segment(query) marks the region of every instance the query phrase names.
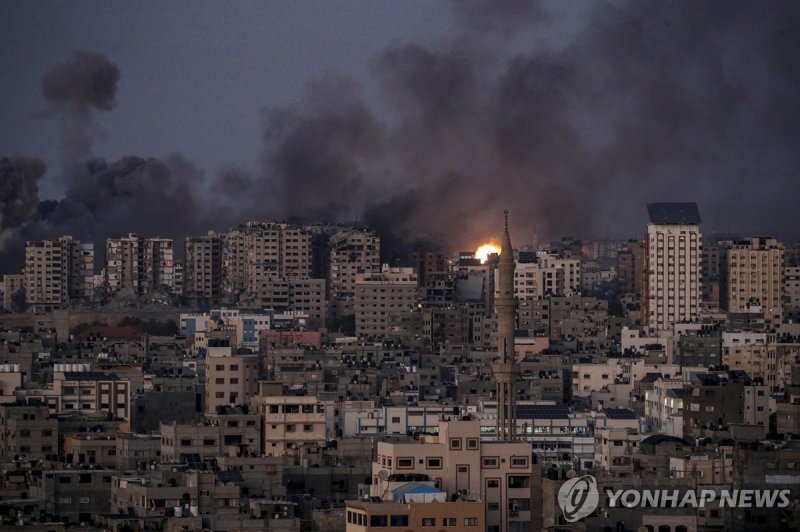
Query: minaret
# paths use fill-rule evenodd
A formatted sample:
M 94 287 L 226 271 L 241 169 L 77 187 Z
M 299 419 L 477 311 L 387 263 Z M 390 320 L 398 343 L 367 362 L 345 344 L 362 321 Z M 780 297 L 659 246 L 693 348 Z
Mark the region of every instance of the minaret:
M 514 278 L 515 262 L 508 227 L 508 211 L 505 210 L 505 227 L 499 259 L 498 274 L 498 291 L 495 300 L 497 319 L 497 333 L 498 361 L 494 364 L 493 369 L 497 387 L 497 418 L 496 425 L 498 440 L 507 441 L 516 439 L 515 435 L 516 423 L 516 386 L 520 373 L 516 360 L 514 346 L 516 302 L 514 294 Z

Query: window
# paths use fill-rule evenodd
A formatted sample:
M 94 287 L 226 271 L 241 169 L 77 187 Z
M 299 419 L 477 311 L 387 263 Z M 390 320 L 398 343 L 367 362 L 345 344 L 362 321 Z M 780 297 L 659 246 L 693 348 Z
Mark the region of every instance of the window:
M 488 480 L 487 481 L 487 488 L 499 488 L 499 479 L 490 479 Z
M 473 517 L 466 517 L 468 518 L 464 518 L 464 525 L 467 526 L 476 526 L 478 525 L 477 518 Z
M 488 503 L 487 504 L 487 510 L 490 511 L 499 511 L 499 503 L 495 502 L 490 502 Z
M 407 527 L 409 522 L 408 515 L 392 515 L 390 518 L 390 526 L 394 527 L 398 527 L 402 526 Z
M 466 443 L 467 449 L 474 450 L 474 449 L 478 449 L 478 439 L 476 438 L 467 438 Z
M 181 439 L 180 442 L 180 446 L 187 447 L 192 445 L 192 443 L 191 439 Z
M 491 458 L 483 458 L 483 468 L 497 468 L 498 466 L 498 459 L 495 457 Z
M 392 423 L 400 423 L 400 417 L 392 417 L 391 420 Z
M 413 467 L 413 459 L 411 458 L 398 458 L 397 461 L 397 468 L 400 469 L 409 469 Z
M 511 462 L 511 467 L 527 467 L 528 461 L 527 457 L 512 457 Z
M 436 525 L 436 519 L 434 518 L 422 518 L 422 526 L 425 527 L 435 527 Z
M 224 378 L 216 378 L 215 380 L 215 384 L 220 385 L 224 385 L 225 381 Z
M 213 439 L 204 439 L 203 441 L 203 445 L 206 446 L 214 446 L 216 445 L 216 441 Z
M 529 488 L 529 477 L 525 476 L 508 476 L 508 488 Z
M 441 458 L 436 457 L 438 458 L 428 458 L 427 461 L 427 467 L 431 469 L 441 469 L 442 467 L 442 462 Z
M 313 426 L 308 424 L 304 424 L 306 425 L 303 425 L 303 431 L 306 432 L 312 432 L 313 430 Z
M 388 515 L 371 515 L 370 518 L 370 527 L 388 527 Z
M 295 430 L 295 425 L 293 424 L 287 424 L 286 427 L 286 432 L 294 432 Z
M 230 380 L 230 384 L 237 384 L 239 383 L 239 379 L 237 378 L 231 378 Z
M 450 441 L 450 449 L 457 450 L 461 449 L 461 439 L 459 438 L 451 438 Z
M 215 370 L 218 371 L 224 371 L 225 369 L 224 365 L 218 364 L 216 365 L 215 366 Z
M 457 518 L 453 517 L 445 517 L 447 518 L 443 518 L 443 526 L 448 527 L 453 527 L 457 526 Z

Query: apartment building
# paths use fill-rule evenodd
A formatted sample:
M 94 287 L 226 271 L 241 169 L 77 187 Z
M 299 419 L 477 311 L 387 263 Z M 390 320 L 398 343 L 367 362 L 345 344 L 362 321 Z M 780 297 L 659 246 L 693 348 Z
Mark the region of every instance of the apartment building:
M 645 423 L 648 431 L 675 437 L 683 437 L 683 406 L 684 383 L 682 379 L 670 379 L 664 378 L 654 381 L 652 390 L 645 391 Z
M 341 231 L 332 236 L 329 243 L 330 251 L 330 264 L 329 283 L 331 296 L 340 299 L 352 299 L 355 294 L 357 275 L 381 271 L 380 252 L 380 237 L 373 231 L 366 229 L 350 228 Z
M 28 310 L 35 312 L 46 312 L 65 307 L 70 300 L 79 299 L 91 300 L 93 294 L 94 254 L 93 244 L 83 244 L 69 236 L 64 236 L 54 240 L 29 241 L 26 245 L 25 258 L 24 283 Z
M 4 287 L 3 294 L 3 307 L 7 312 L 13 309 L 15 305 L 15 298 L 21 289 L 25 287 L 25 278 L 24 274 L 7 274 L 3 276 L 3 283 Z
M 175 290 L 175 264 L 172 239 L 159 238 L 144 238 L 132 233 L 126 237 L 106 240 L 106 254 L 105 281 L 111 293 L 122 292 L 133 295 L 142 295 L 147 294 L 158 288 L 166 288 L 170 290 Z
M 38 387 L 26 389 L 24 394 L 27 401 L 39 401 L 47 406 L 51 414 L 75 415 L 77 419 L 81 415 L 101 415 L 117 420 L 131 421 L 132 384 L 129 379 L 120 378 L 117 374 L 99 371 L 91 371 L 89 364 L 55 364 L 52 383 Z
M 209 344 L 205 358 L 205 408 L 206 414 L 212 414 L 217 412 L 219 408 L 228 406 L 248 404 L 250 398 L 254 396 L 258 389 L 259 362 L 257 354 L 253 354 L 249 349 L 244 352 L 234 351 L 229 342 L 209 340 Z
M 690 382 L 684 384 L 683 400 L 684 404 L 684 430 L 683 437 L 692 442 L 699 437 L 710 437 L 716 440 L 732 437 L 734 425 L 750 425 L 758 428 L 761 438 L 767 432 L 769 416 L 769 388 L 752 380 L 749 375 L 741 371 L 731 371 L 714 373 L 692 373 Z
M 372 467 L 372 482 L 369 495 L 381 498 L 402 475 L 424 475 L 449 496 L 460 493 L 477 498 L 484 502 L 486 509 L 486 530 L 493 532 L 531 530 L 532 448 L 530 442 L 514 441 L 485 441 L 481 439 L 480 424 L 477 420 L 463 420 L 451 421 L 441 420 L 437 435 L 421 435 L 418 441 L 409 443 L 377 442 L 376 459 Z
M 722 296 L 721 307 L 730 312 L 745 312 L 753 304 L 761 306 L 769 316 L 781 315 L 783 302 L 784 280 L 784 246 L 774 238 L 751 238 L 743 241 L 734 241 L 724 252 L 723 266 L 721 272 Z
M 190 303 L 199 306 L 209 306 L 219 303 L 222 295 L 224 235 L 218 234 L 212 231 L 205 236 L 186 238 L 186 250 L 184 264 L 184 277 L 183 281 L 184 293 Z
M 477 501 L 440 501 L 436 499 L 430 502 L 419 496 L 419 501 L 412 500 L 408 502 L 384 501 L 346 501 L 345 532 L 405 532 L 409 530 L 442 529 L 455 532 L 474 532 L 486 530 L 484 503 Z M 432 496 L 435 492 L 431 493 L 426 491 L 425 495 Z
M 282 456 L 287 455 L 293 458 L 296 463 L 308 458 L 326 445 L 328 435 L 325 412 L 325 404 L 313 396 L 300 396 L 268 395 L 257 398 L 258 404 L 264 415 L 264 445 L 266 456 Z
M 361 336 L 383 336 L 389 332 L 391 321 L 401 315 L 411 313 L 417 302 L 417 277 L 413 268 L 390 267 L 385 264 L 380 272 L 366 273 L 360 273 L 356 275 L 355 289 L 355 303 L 356 335 Z
M 5 461 L 13 460 L 15 456 L 24 456 L 30 459 L 43 459 L 46 455 L 58 453 L 58 421 L 50 415 L 47 405 L 12 403 L 0 405 L 0 459 Z
M 670 330 L 674 323 L 695 320 L 699 312 L 701 299 L 701 268 L 702 238 L 699 228 L 700 218 L 696 203 L 655 203 L 648 205 L 650 221 L 647 227 L 645 238 L 645 252 L 646 266 L 645 270 L 644 319 L 652 331 Z
M 644 264 L 645 248 L 643 243 L 639 242 L 626 242 L 617 255 L 617 279 L 619 284 L 619 288 L 622 293 L 633 294 L 640 299 L 642 288 L 642 275 L 644 268 Z
M 259 298 L 264 285 L 276 281 L 287 281 L 291 279 L 309 279 L 312 274 L 312 234 L 301 227 L 284 223 L 252 221 L 228 231 L 224 252 L 225 284 L 224 289 L 226 294 L 238 299 L 248 300 L 254 298 Z
M 184 462 L 197 455 L 201 459 L 223 456 L 258 456 L 262 453 L 261 436 L 261 415 L 244 408 L 225 408 L 212 415 L 208 415 L 199 423 L 161 423 L 159 428 L 160 438 L 160 456 L 163 463 Z

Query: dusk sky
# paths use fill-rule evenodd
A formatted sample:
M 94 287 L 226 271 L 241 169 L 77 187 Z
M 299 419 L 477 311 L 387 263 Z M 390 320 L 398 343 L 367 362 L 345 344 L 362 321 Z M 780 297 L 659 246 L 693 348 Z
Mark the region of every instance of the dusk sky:
M 797 233 L 800 159 L 800 24 L 798 2 L 432 2 L 428 1 L 170 2 L 6 2 L 0 3 L 0 157 L 18 157 L 5 170 L 0 196 L 3 212 L 0 242 L 10 251 L 14 242 L 68 232 L 95 240 L 133 231 L 179 237 L 252 219 L 365 220 L 377 227 L 436 241 L 449 251 L 469 246 L 498 233 L 504 207 L 512 210 L 512 225 L 520 245 L 530 240 L 535 227 L 540 236 L 641 237 L 646 219 L 647 201 L 698 201 L 705 230 L 756 233 Z M 69 91 L 71 84 L 98 87 L 97 75 L 106 85 L 100 102 Z M 51 85 L 46 98 L 43 82 L 49 72 Z

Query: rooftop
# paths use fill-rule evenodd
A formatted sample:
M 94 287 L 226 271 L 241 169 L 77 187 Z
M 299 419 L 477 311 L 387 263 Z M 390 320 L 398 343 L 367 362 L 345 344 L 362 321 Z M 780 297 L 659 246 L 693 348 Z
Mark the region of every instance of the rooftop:
M 701 220 L 698 208 L 696 203 L 652 203 L 647 205 L 649 215 L 651 223 L 657 224 L 680 225 L 692 225 L 700 224 Z
M 603 411 L 608 419 L 631 420 L 635 420 L 636 416 L 632 410 L 624 408 L 607 408 Z

